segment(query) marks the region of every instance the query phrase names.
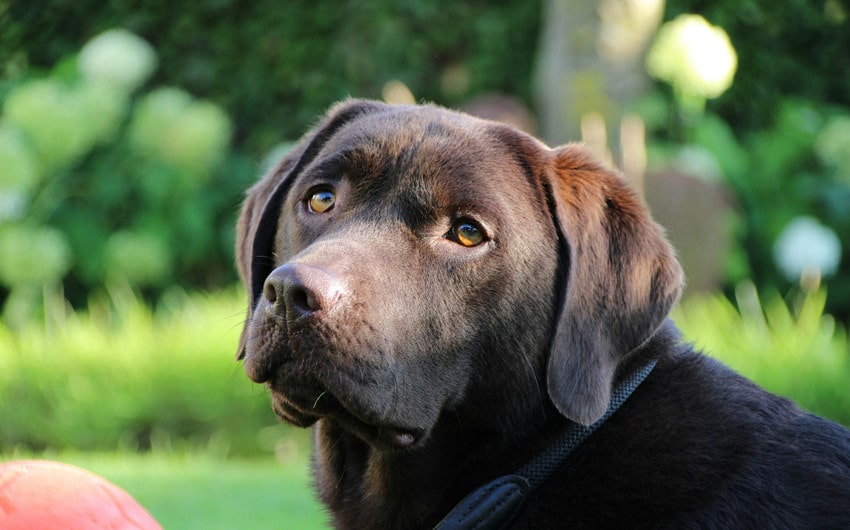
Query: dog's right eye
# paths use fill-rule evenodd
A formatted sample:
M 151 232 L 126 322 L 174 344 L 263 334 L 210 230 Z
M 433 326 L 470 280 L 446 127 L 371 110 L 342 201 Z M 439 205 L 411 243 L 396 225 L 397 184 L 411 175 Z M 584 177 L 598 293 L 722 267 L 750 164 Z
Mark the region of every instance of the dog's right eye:
M 325 213 L 333 209 L 336 197 L 333 191 L 327 190 L 322 190 L 313 193 L 307 200 L 307 206 L 310 212 L 315 213 Z
M 484 231 L 479 226 L 472 222 L 467 220 L 459 220 L 453 225 L 450 233 L 453 240 L 466 247 L 473 247 L 482 243 L 485 239 Z

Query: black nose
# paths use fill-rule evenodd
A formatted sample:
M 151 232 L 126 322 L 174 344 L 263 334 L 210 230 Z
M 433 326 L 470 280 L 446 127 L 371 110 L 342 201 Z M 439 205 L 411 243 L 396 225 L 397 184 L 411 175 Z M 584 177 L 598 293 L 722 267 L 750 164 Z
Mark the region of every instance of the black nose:
M 318 312 L 331 310 L 340 300 L 344 291 L 344 285 L 338 277 L 327 271 L 315 266 L 295 263 L 287 263 L 274 270 L 267 278 L 264 285 L 264 297 L 272 306 L 275 312 L 291 321 L 310 316 Z

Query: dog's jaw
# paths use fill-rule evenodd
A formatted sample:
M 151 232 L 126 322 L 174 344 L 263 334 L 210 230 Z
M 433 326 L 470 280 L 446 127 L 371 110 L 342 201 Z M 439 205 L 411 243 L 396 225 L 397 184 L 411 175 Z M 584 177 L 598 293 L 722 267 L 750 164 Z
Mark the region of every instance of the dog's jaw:
M 314 462 L 314 477 L 323 501 L 332 510 L 334 527 L 350 529 L 393 528 L 403 529 L 431 527 L 438 522 L 444 510 L 445 499 L 452 496 L 448 491 L 455 480 L 460 462 L 452 452 L 457 453 L 458 444 L 452 442 L 454 436 L 446 436 L 444 424 L 424 443 L 418 443 L 414 449 L 402 451 L 379 450 L 330 419 L 321 419 L 314 428 L 315 457 Z M 377 517 L 362 518 L 362 513 L 381 514 Z
M 350 529 L 392 528 L 405 529 L 434 527 L 465 494 L 495 477 L 513 471 L 546 445 L 566 423 L 550 405 L 529 397 L 521 401 L 527 408 L 518 408 L 516 403 L 499 405 L 490 399 L 491 410 L 502 423 L 492 421 L 480 412 L 480 403 L 465 404 L 461 410 L 446 411 L 432 428 L 409 447 L 401 448 L 396 445 L 398 441 L 367 442 L 363 436 L 352 432 L 350 427 L 331 417 L 322 418 L 314 425 L 314 475 L 323 503 L 329 507 L 334 519 L 334 527 Z M 363 513 L 381 515 L 364 518 Z M 525 431 L 513 422 L 522 422 Z M 385 430 L 384 437 L 395 434 Z
M 400 377 L 409 377 L 410 365 L 396 362 L 379 362 L 374 355 L 371 360 L 381 365 L 381 369 L 366 370 L 365 360 L 349 351 L 339 351 L 331 344 L 324 344 L 322 348 L 305 349 L 298 347 L 298 341 L 287 339 L 283 346 L 266 345 L 272 353 L 250 350 L 246 359 L 246 368 L 251 374 L 258 370 L 255 366 L 265 357 L 273 357 L 279 361 L 263 380 L 270 393 L 273 409 L 282 420 L 299 427 L 308 427 L 325 417 L 379 451 L 413 450 L 422 445 L 439 419 L 444 405 L 452 401 L 452 397 L 438 392 L 429 395 L 423 392 L 413 395 L 397 383 Z M 347 357 L 353 362 L 347 363 L 340 360 Z
M 268 385 L 271 394 L 273 409 L 280 419 L 299 427 L 309 427 L 322 418 L 335 423 L 348 432 L 355 435 L 377 451 L 395 451 L 415 449 L 427 439 L 431 426 L 426 427 L 383 423 L 371 423 L 363 418 L 358 412 L 350 410 L 331 392 L 314 385 L 299 386 L 300 397 L 293 397 L 292 393 L 277 391 L 272 384 Z

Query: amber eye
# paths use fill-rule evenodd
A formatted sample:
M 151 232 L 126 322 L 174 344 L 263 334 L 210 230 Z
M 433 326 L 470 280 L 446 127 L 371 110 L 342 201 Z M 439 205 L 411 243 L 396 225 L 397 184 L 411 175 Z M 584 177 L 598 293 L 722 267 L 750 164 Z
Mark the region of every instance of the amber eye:
M 329 211 L 335 206 L 335 195 L 332 191 L 326 190 L 321 191 L 317 191 L 310 196 L 307 202 L 308 207 L 310 212 L 315 213 L 324 213 Z
M 466 247 L 473 247 L 478 245 L 484 241 L 485 237 L 482 229 L 475 224 L 467 220 L 460 220 L 452 226 L 451 232 L 457 242 Z

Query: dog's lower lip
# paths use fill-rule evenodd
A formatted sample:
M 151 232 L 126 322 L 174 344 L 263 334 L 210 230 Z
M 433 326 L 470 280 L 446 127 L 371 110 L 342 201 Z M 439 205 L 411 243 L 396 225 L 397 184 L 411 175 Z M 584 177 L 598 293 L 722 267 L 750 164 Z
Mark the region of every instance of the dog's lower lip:
M 420 437 L 421 433 L 414 431 L 394 428 L 390 428 L 385 432 L 385 437 L 390 444 L 400 448 L 408 448 L 415 444 Z
M 343 405 L 335 394 L 319 385 L 293 385 L 288 388 L 310 389 L 297 395 L 283 391 L 284 385 L 271 385 L 269 387 L 273 397 L 274 407 L 279 416 L 286 421 L 301 426 L 306 426 L 322 417 L 331 417 L 350 427 L 353 431 L 361 433 L 365 440 L 379 441 L 381 445 L 398 449 L 409 449 L 422 440 L 426 430 L 416 427 L 400 426 L 363 418 L 361 415 Z

